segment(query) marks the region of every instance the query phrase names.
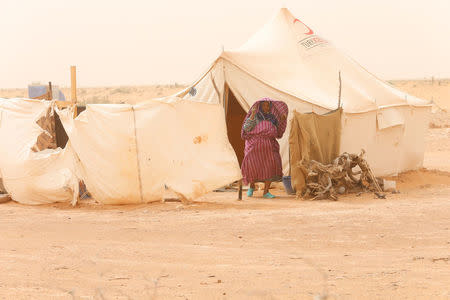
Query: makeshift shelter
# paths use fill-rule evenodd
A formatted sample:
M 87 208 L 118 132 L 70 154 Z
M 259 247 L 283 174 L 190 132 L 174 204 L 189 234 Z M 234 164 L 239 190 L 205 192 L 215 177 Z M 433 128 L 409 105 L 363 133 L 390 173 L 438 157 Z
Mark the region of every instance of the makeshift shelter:
M 74 120 L 72 109 L 58 110 L 54 101 L 18 99 L 0 99 L 0 171 L 6 190 L 15 201 L 26 204 L 42 204 L 54 202 L 77 202 L 79 181 L 83 181 L 94 199 L 105 204 L 119 204 L 142 203 L 162 200 L 166 188 L 170 188 L 183 199 L 192 200 L 206 193 L 240 179 L 241 175 L 238 161 L 226 135 L 225 121 L 222 109 L 219 105 L 187 102 L 174 97 L 164 101 L 150 101 L 138 105 L 114 104 L 87 105 L 87 109 Z M 69 137 L 69 142 L 65 148 L 48 149 L 42 136 L 51 135 L 46 130 L 46 118 L 53 109 L 57 112 Z
M 78 182 L 73 171 L 73 164 L 71 150 L 67 149 L 56 148 L 54 133 L 50 124 L 52 119 L 54 102 L 42 100 L 18 99 L 0 99 L 0 173 L 6 190 L 15 201 L 26 204 L 42 204 L 56 202 L 70 202 L 75 200 L 78 195 Z
M 54 202 L 77 202 L 79 181 L 83 181 L 94 199 L 105 204 L 119 204 L 142 203 L 162 200 L 166 188 L 170 188 L 183 199 L 192 200 L 206 193 L 240 179 L 241 175 L 236 156 L 227 138 L 222 108 L 218 105 L 185 102 L 174 97 L 165 102 L 151 101 L 138 105 L 88 105 L 86 110 L 73 120 L 73 109 L 58 110 L 54 101 L 18 99 L 0 99 L 0 171 L 6 190 L 15 201 L 27 204 L 42 204 Z M 55 108 L 69 137 L 69 142 L 65 148 L 45 149 L 47 139 L 39 138 L 50 134 L 46 130 L 46 118 Z
M 151 101 L 136 105 L 119 104 L 111 105 L 105 104 L 91 105 L 74 120 L 71 115 L 71 111 L 60 111 L 59 115 L 69 137 L 69 141 L 74 153 L 76 164 L 75 168 L 78 178 L 82 179 L 94 199 L 105 204 L 119 204 L 142 203 L 162 200 L 166 187 L 174 191 L 183 199 L 192 200 L 206 193 L 240 179 L 240 169 L 234 152 L 227 139 L 222 108 L 217 105 L 187 102 L 176 98 L 172 98 L 165 102 Z
M 341 150 L 357 154 L 363 147 L 367 153 L 367 159 L 377 176 L 386 175 L 421 167 L 423 162 L 424 140 L 430 108 L 427 102 L 397 90 L 388 84 L 377 78 L 340 51 L 328 41 L 317 34 L 300 20 L 296 18 L 286 9 L 282 8 L 266 25 L 238 49 L 223 52 L 197 81 L 176 95 L 186 100 L 220 104 L 225 109 L 228 137 L 241 163 L 243 153 L 243 143 L 239 134 L 244 117 L 250 106 L 260 98 L 267 97 L 287 102 L 290 112 L 297 111 L 302 113 L 311 112 L 322 114 L 338 108 L 339 94 L 343 111 L 341 123 Z M 280 142 L 284 173 L 289 175 L 289 134 L 285 134 Z M 339 71 L 342 77 L 341 84 L 339 78 Z M 291 130 L 288 124 L 287 133 Z

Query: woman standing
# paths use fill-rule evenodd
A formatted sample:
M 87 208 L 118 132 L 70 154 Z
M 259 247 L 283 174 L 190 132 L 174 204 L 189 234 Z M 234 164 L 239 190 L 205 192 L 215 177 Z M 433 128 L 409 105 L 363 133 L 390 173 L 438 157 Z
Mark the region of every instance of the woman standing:
M 280 139 L 283 135 L 286 128 L 287 121 L 288 107 L 284 102 L 273 100 L 269 98 L 263 98 L 255 103 L 251 108 L 245 119 L 241 132 L 241 136 L 245 141 L 244 158 L 242 164 L 243 184 L 250 184 L 250 188 L 248 189 L 247 196 L 252 197 L 255 187 L 255 182 L 264 182 L 265 186 L 263 196 L 265 198 L 276 198 L 269 191 L 270 185 L 272 181 L 279 181 L 282 177 L 282 166 L 281 157 L 279 151 L 280 147 L 276 139 Z

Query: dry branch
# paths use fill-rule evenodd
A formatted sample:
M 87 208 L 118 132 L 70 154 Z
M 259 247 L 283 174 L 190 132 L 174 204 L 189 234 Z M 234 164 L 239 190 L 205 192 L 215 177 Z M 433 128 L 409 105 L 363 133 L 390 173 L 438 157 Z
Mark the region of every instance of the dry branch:
M 351 192 L 369 191 L 373 192 L 380 198 L 385 198 L 383 192 L 378 180 L 374 175 L 367 161 L 363 157 L 365 152 L 363 149 L 359 155 L 355 154 L 344 153 L 337 157 L 331 164 L 325 165 L 314 160 L 307 161 L 303 160 L 300 167 L 304 168 L 306 175 L 306 187 L 301 195 L 305 198 L 320 199 L 328 199 L 337 200 L 339 194 Z M 359 170 L 354 171 L 358 166 Z

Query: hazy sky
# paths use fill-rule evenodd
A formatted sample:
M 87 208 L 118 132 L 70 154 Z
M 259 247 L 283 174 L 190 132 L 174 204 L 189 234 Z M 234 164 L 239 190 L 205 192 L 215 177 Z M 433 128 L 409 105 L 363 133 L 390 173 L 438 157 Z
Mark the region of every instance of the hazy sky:
M 307 1 L 215 0 L 142 1 L 138 0 L 117 1 L 111 0 L 0 0 L 0 87 L 24 87 L 32 81 L 51 81 L 55 84 L 66 86 L 70 83 L 69 65 L 77 65 L 79 86 L 136 85 L 159 83 L 188 83 L 194 81 L 220 53 L 222 45 L 228 50 L 241 45 L 275 13 L 284 6 L 320 35 L 332 42 L 377 76 L 386 79 L 436 77 L 450 77 L 450 0 L 311 0 Z

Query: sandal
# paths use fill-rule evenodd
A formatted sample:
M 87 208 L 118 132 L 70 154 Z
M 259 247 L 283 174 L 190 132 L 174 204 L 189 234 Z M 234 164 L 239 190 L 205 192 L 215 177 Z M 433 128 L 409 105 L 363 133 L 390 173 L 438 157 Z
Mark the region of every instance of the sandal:
M 269 199 L 272 199 L 276 197 L 276 196 L 272 194 L 269 192 L 265 194 L 264 193 L 263 198 Z

